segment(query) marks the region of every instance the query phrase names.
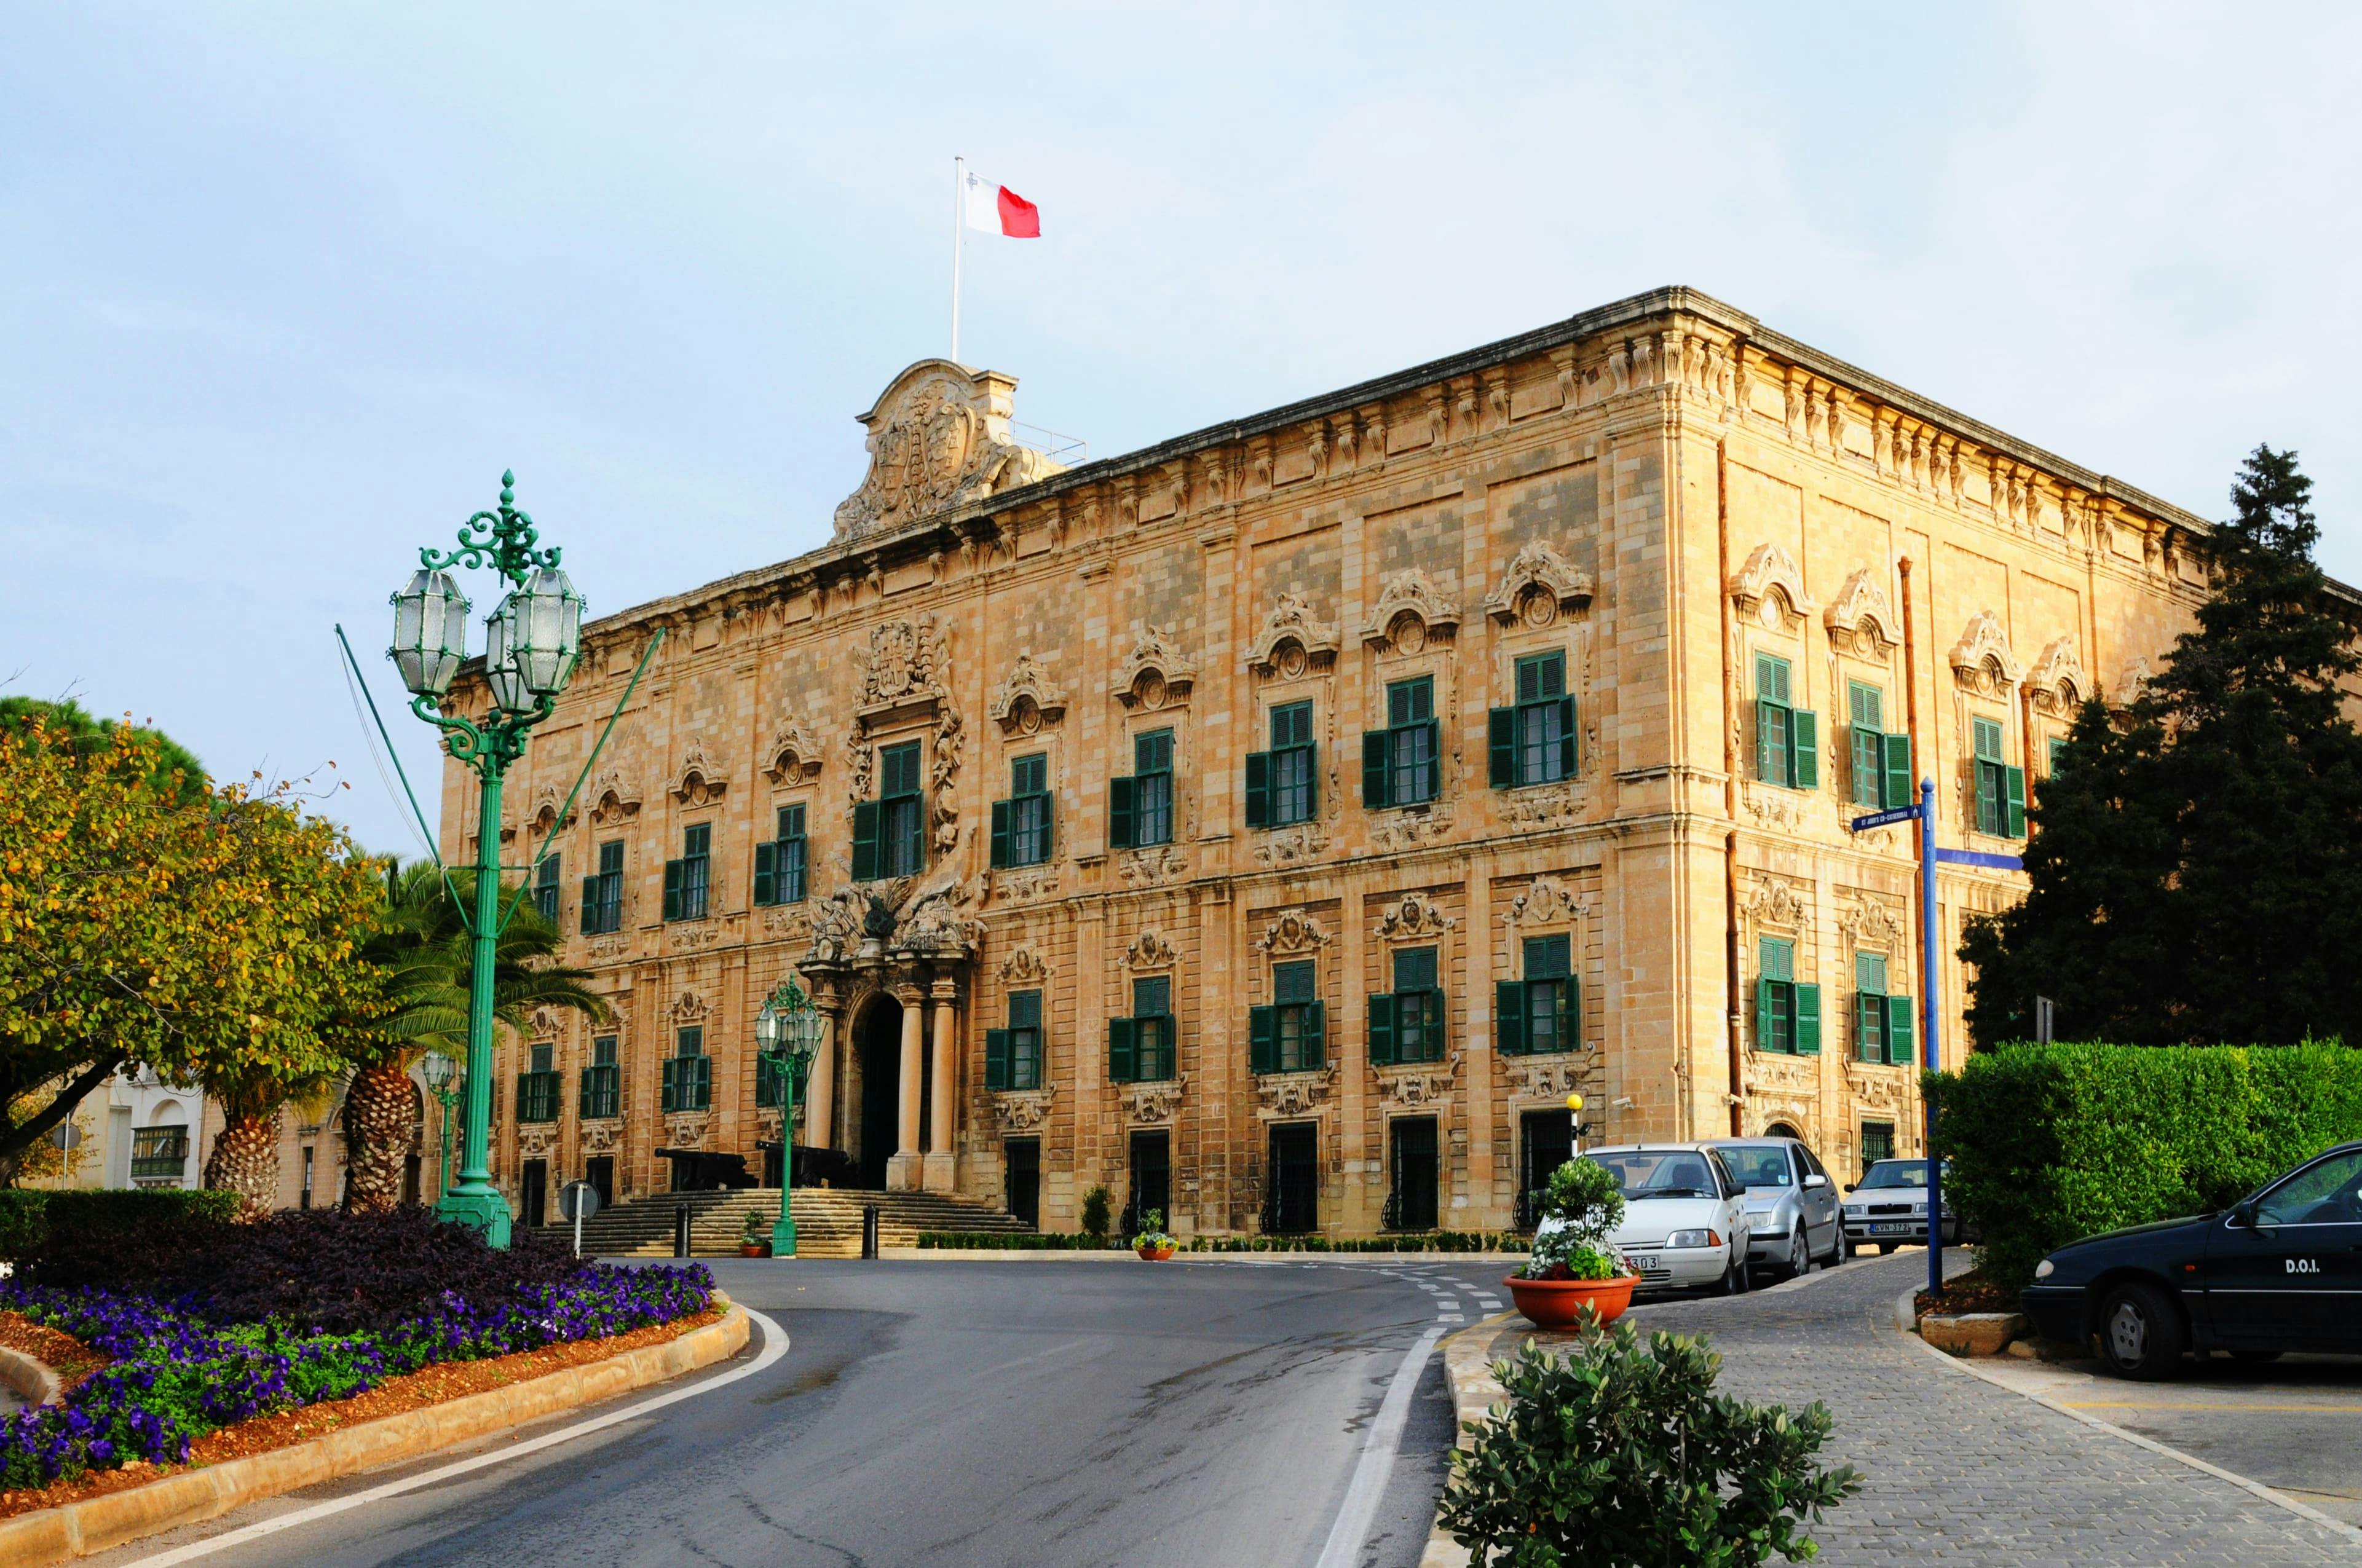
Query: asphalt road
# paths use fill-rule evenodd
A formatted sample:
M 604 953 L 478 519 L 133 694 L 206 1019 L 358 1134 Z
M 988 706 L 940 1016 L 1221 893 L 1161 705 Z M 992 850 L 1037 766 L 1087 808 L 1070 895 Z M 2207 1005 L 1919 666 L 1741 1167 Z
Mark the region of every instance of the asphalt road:
M 1389 1407 L 1385 1398 L 1415 1347 L 1496 1309 L 1500 1264 L 1385 1258 L 1338 1263 L 717 1262 L 714 1272 L 734 1298 L 781 1324 L 792 1342 L 776 1364 L 658 1412 L 464 1474 L 245 1540 L 229 1533 L 502 1445 L 489 1443 L 273 1501 L 90 1560 L 101 1564 L 193 1561 L 231 1565 L 513 1564 L 969 1565 L 1225 1564 L 1410 1567 L 1421 1554 L 1453 1434 L 1440 1356 L 1429 1354 Z M 596 1411 L 579 1411 L 524 1430 L 510 1443 L 572 1426 Z M 761 1331 L 744 1357 L 700 1375 L 711 1381 L 748 1364 L 760 1350 Z M 1398 1456 L 1364 1439 L 1398 1430 Z M 1330 1550 L 1341 1509 L 1349 1528 Z

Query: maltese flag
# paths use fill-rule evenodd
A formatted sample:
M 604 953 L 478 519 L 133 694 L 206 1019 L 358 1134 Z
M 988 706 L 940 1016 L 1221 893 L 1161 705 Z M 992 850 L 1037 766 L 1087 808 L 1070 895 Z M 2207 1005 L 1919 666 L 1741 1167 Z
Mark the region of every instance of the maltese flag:
M 1005 187 L 987 182 L 972 171 L 965 175 L 963 207 L 967 226 L 1010 237 L 1032 238 L 1041 237 L 1039 207 Z

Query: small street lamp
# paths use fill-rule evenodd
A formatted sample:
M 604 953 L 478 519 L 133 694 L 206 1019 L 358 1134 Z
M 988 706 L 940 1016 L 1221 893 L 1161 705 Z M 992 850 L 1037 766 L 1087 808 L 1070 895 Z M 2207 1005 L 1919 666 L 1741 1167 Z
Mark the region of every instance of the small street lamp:
M 391 601 L 395 610 L 393 646 L 388 650 L 413 698 L 413 712 L 444 731 L 448 755 L 478 772 L 480 783 L 472 937 L 471 978 L 461 1166 L 456 1187 L 447 1187 L 436 1210 L 443 1218 L 471 1225 L 494 1247 L 506 1247 L 512 1225 L 507 1203 L 489 1179 L 489 1132 L 496 945 L 502 927 L 499 845 L 502 776 L 524 754 L 528 730 L 548 717 L 577 661 L 583 602 L 560 569 L 558 547 L 536 548 L 537 534 L 530 515 L 513 507 L 513 473 L 503 473 L 497 511 L 477 511 L 458 531 L 456 550 L 420 549 L 420 569 Z M 465 657 L 466 620 L 470 608 L 446 569 L 493 569 L 513 589 L 487 622 L 486 670 L 494 707 L 480 723 L 443 711 L 442 701 Z
M 438 1052 L 429 1052 L 419 1065 L 428 1090 L 434 1094 L 441 1107 L 441 1164 L 437 1187 L 438 1197 L 448 1188 L 452 1134 L 452 1111 L 457 1097 L 455 1083 L 457 1063 L 450 1057 Z
M 778 1087 L 782 1110 L 781 1124 L 782 1192 L 779 1215 L 772 1231 L 772 1253 L 775 1258 L 796 1256 L 796 1233 L 790 1202 L 793 1182 L 793 1119 L 798 1088 L 813 1058 L 822 1025 L 821 1016 L 798 981 L 790 976 L 766 999 L 756 1017 L 755 1030 L 761 1060 Z

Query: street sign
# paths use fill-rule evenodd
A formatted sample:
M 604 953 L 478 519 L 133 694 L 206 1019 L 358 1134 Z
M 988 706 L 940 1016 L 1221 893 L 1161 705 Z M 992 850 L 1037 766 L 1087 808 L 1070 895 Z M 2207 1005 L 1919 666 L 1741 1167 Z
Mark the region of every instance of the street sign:
M 575 1256 L 579 1259 L 581 1252 L 581 1234 L 583 1220 L 598 1212 L 601 1203 L 597 1189 L 586 1181 L 577 1180 L 566 1184 L 561 1189 L 558 1199 L 561 1217 L 572 1221 L 574 1230 L 573 1243 Z
M 1848 824 L 1849 831 L 1860 832 L 1900 822 L 1918 820 L 1921 809 L 1915 805 L 1883 811 L 1853 818 Z
M 2009 871 L 2023 871 L 2022 858 L 2018 856 L 1965 850 L 1937 848 L 1934 855 L 1938 863 L 1961 865 Z

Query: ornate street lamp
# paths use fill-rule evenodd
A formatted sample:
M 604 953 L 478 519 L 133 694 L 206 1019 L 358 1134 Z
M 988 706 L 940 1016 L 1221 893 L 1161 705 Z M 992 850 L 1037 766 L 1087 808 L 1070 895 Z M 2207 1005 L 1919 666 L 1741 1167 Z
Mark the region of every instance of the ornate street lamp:
M 755 1029 L 760 1057 L 778 1087 L 782 1110 L 781 1123 L 782 1193 L 779 1216 L 772 1231 L 772 1253 L 775 1259 L 796 1256 L 796 1233 L 790 1202 L 793 1181 L 793 1120 L 797 1093 L 812 1060 L 822 1027 L 821 1015 L 797 980 L 791 976 L 765 1001 L 756 1017 Z
M 436 1097 L 442 1109 L 441 1126 L 441 1165 L 437 1187 L 438 1197 L 448 1188 L 452 1134 L 452 1111 L 457 1096 L 454 1081 L 458 1065 L 452 1058 L 438 1052 L 429 1052 L 419 1065 L 427 1088 Z
M 502 924 L 498 853 L 502 776 L 523 754 L 529 730 L 548 716 L 576 662 L 582 602 L 560 569 L 558 547 L 536 548 L 537 534 L 530 515 L 513 507 L 513 473 L 503 473 L 497 511 L 476 512 L 459 530 L 456 550 L 420 549 L 421 569 L 392 600 L 395 612 L 394 643 L 389 651 L 413 697 L 413 712 L 444 731 L 448 754 L 480 774 L 479 840 L 471 920 L 472 962 L 461 1165 L 456 1187 L 447 1185 L 437 1210 L 443 1218 L 472 1225 L 495 1247 L 507 1246 L 512 1222 L 506 1201 L 489 1181 L 489 1132 L 496 944 Z M 487 622 L 486 671 L 494 706 L 480 722 L 442 711 L 441 702 L 464 652 L 464 622 L 469 607 L 446 570 L 454 566 L 495 570 L 513 590 Z

